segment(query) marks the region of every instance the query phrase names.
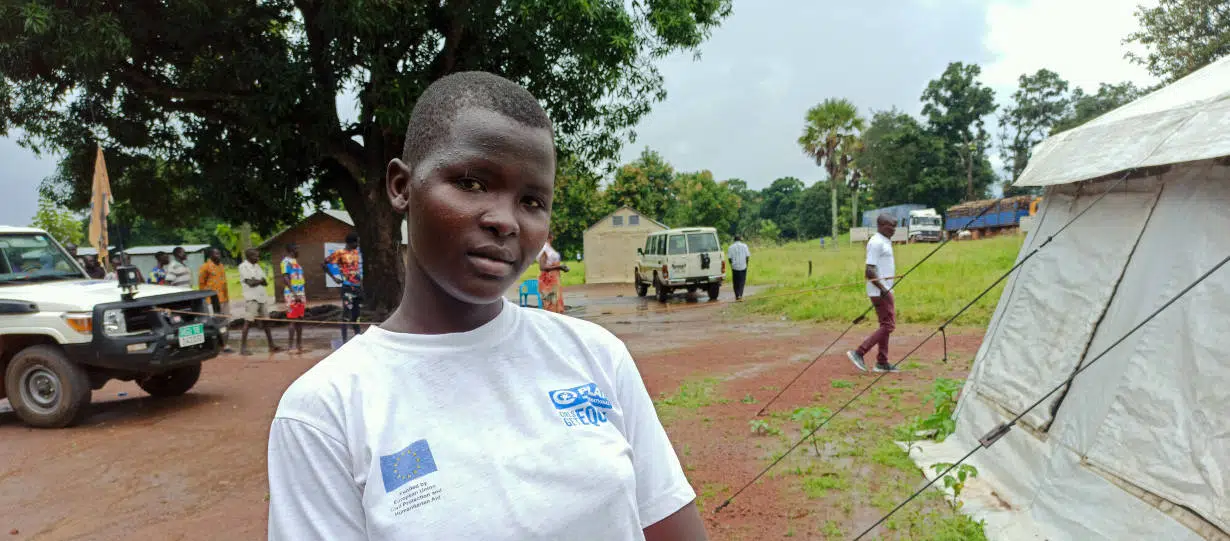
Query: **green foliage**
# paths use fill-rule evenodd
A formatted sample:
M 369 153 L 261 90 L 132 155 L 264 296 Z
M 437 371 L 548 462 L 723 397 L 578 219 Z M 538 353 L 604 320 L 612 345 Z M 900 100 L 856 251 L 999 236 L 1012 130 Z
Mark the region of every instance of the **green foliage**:
M 754 419 L 749 421 L 749 426 L 750 430 L 753 434 L 764 435 L 769 435 L 776 436 L 781 434 L 781 430 L 762 419 Z
M 666 223 L 674 227 L 703 226 L 716 228 L 724 243 L 728 243 L 737 227 L 741 201 L 727 182 L 715 182 L 711 172 L 707 170 L 695 173 L 682 173 L 675 176 L 671 188 L 671 194 L 674 199 L 666 215 Z
M 568 157 L 561 161 L 558 167 L 554 189 L 554 196 L 552 205 L 551 228 L 556 237 L 553 247 L 566 259 L 571 259 L 583 249 L 583 233 L 594 223 L 615 209 L 609 205 L 600 192 L 601 177 L 575 159 Z
M 1009 184 L 1019 178 L 1027 164 L 1033 147 L 1044 139 L 1053 125 L 1065 115 L 1069 107 L 1068 82 L 1051 70 L 1042 69 L 1031 75 L 1020 75 L 1018 88 L 1012 95 L 1012 103 L 1000 114 L 999 124 L 1001 131 L 1000 152 Z
M 1149 51 L 1142 57 L 1132 52 L 1127 53 L 1127 57 L 1137 63 L 1146 67 L 1150 73 L 1166 82 L 1173 82 L 1230 53 L 1230 10 L 1224 0 L 1159 0 L 1154 7 L 1139 6 L 1136 12 L 1141 28 L 1127 37 L 1125 43 L 1135 42 L 1146 47 Z
M 742 400 L 741 398 L 741 403 L 748 404 L 753 404 L 757 403 L 757 401 L 749 392 Z
M 917 471 L 908 454 L 893 442 L 886 439 L 882 439 L 871 452 L 871 460 L 878 464 L 904 471 Z
M 629 207 L 644 215 L 659 221 L 665 221 L 667 212 L 672 201 L 671 194 L 675 173 L 673 167 L 663 159 L 659 153 L 646 148 L 638 159 L 621 167 L 616 171 L 613 182 L 606 190 L 606 195 L 610 208 Z
M 968 480 L 978 476 L 978 471 L 974 466 L 967 464 L 961 464 L 955 470 L 955 475 L 952 473 L 946 474 L 943 480 L 945 488 L 952 490 L 955 498 L 959 498 L 962 490 Z M 932 470 L 939 474 L 953 465 L 950 463 L 937 463 L 932 466 Z M 958 499 L 956 505 L 957 509 L 961 507 L 961 503 Z
M 85 241 L 86 233 L 86 224 L 71 211 L 61 208 L 47 196 L 41 195 L 38 202 L 38 208 L 30 227 L 41 228 L 62 244 L 66 244 L 70 242 L 79 246 Z
M 922 113 L 927 119 L 929 129 L 944 141 L 945 152 L 954 155 L 958 161 L 949 171 L 961 171 L 966 181 L 965 199 L 972 200 L 985 196 L 987 186 L 995 179 L 986 159 L 986 151 L 989 145 L 989 136 L 984 127 L 984 118 L 995 111 L 994 91 L 977 80 L 982 69 L 977 65 L 952 62 L 938 79 L 930 81 L 922 96 L 923 106 Z
M 864 149 L 859 158 L 859 166 L 870 183 L 870 203 L 875 206 L 889 206 L 901 203 L 918 203 L 941 211 L 961 201 L 966 190 L 959 164 L 952 161 L 953 155 L 947 151 L 945 141 L 920 123 L 914 117 L 895 109 L 875 112 L 868 129 L 863 132 Z
M 777 238 L 791 240 L 799 238 L 799 215 L 804 211 L 801 207 L 801 195 L 805 188 L 805 184 L 799 179 L 792 177 L 783 177 L 775 180 L 760 192 L 762 202 L 760 207 L 761 219 L 771 221 L 779 230 Z M 762 222 L 761 235 L 765 235 Z
M 242 236 L 242 228 L 237 229 L 227 224 L 218 224 L 215 228 L 215 236 L 222 244 L 221 248 L 226 255 L 236 260 L 242 260 L 245 247 Z M 262 241 L 261 236 L 254 232 L 250 232 L 246 247 L 254 247 L 259 245 Z
M 957 396 L 963 386 L 961 381 L 942 377 L 935 380 L 932 390 L 925 399 L 923 404 L 934 403 L 934 411 L 928 416 L 921 419 L 917 426 L 918 430 L 935 431 L 931 438 L 938 442 L 942 442 L 955 431 L 956 426 L 953 416 L 957 402 Z
M 654 61 L 676 52 L 693 52 L 731 12 L 731 0 L 679 2 L 560 2 L 553 0 L 469 2 L 262 2 L 234 1 L 141 3 L 0 2 L 0 127 L 22 129 L 24 146 L 62 151 L 66 156 L 50 186 L 68 208 L 83 209 L 87 204 L 97 144 L 104 148 L 116 200 L 133 204 L 151 221 L 173 229 L 210 215 L 266 233 L 295 220 L 304 203 L 342 200 L 364 239 L 396 236 L 398 217 L 385 196 L 383 178 L 389 160 L 400 155 L 408 118 L 419 95 L 433 80 L 466 69 L 492 71 L 522 84 L 541 101 L 553 122 L 560 152 L 588 164 L 609 164 L 640 119 L 665 97 L 664 83 Z M 374 309 L 390 308 L 400 296 L 396 243 L 365 243 L 366 291 Z M 354 95 L 353 116 L 339 116 L 338 95 Z
M 808 498 L 815 499 L 822 498 L 832 491 L 844 490 L 849 488 L 849 480 L 843 472 L 837 471 L 830 471 L 810 476 L 804 479 L 802 486 L 804 492 Z
M 854 384 L 852 382 L 838 379 L 833 381 L 832 379 L 831 386 L 836 389 L 849 388 L 853 388 Z
M 856 107 L 848 100 L 830 98 L 806 111 L 804 131 L 797 141 L 805 153 L 827 172 L 831 196 L 831 216 L 830 229 L 832 238 L 837 236 L 838 210 L 837 200 L 839 188 L 850 180 L 848 176 L 852 171 L 851 164 L 856 153 L 861 148 L 860 133 L 865 126 L 865 120 L 859 115 Z

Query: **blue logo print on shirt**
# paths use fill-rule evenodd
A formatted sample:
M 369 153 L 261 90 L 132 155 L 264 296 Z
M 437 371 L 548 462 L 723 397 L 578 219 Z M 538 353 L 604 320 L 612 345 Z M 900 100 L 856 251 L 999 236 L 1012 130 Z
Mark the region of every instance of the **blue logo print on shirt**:
M 608 421 L 606 414 L 613 407 L 611 403 L 593 382 L 576 387 L 550 391 L 549 396 L 554 406 L 563 420 L 566 426 L 587 425 L 596 426 Z
M 380 467 L 386 493 L 393 491 L 409 482 L 436 471 L 437 467 L 427 441 L 423 439 L 415 442 L 399 452 L 389 455 L 380 457 Z

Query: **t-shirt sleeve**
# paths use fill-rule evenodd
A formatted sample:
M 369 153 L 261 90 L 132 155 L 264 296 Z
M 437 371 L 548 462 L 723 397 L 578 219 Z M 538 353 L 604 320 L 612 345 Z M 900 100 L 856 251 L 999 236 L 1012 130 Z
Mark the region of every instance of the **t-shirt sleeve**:
M 638 507 L 641 528 L 645 528 L 667 517 L 695 499 L 695 493 L 684 473 L 677 456 L 658 417 L 650 396 L 645 387 L 635 363 L 625 347 L 620 343 L 620 359 L 616 369 L 617 398 L 624 411 L 625 435 L 632 449 Z
M 868 243 L 866 251 L 866 265 L 878 266 L 880 250 L 880 244 L 876 238 Z
M 286 418 L 275 418 L 271 428 L 268 451 L 269 508 L 268 541 L 293 541 L 315 539 L 337 541 L 366 541 L 365 522 L 361 493 L 348 467 L 348 454 L 343 443 L 336 438 L 304 422 Z

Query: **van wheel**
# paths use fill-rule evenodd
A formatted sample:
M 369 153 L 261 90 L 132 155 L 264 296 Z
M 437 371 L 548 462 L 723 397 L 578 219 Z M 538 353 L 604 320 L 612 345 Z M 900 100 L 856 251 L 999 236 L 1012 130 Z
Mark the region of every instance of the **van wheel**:
M 661 282 L 655 279 L 655 284 L 654 282 L 656 298 L 659 302 L 666 303 L 671 293 L 670 288 L 662 285 Z
M 201 372 L 201 364 L 195 364 L 177 368 L 163 373 L 151 376 L 138 382 L 139 387 L 154 397 L 167 397 L 183 395 L 197 383 Z
M 18 352 L 9 363 L 5 374 L 6 392 L 14 411 L 23 422 L 36 428 L 64 428 L 79 422 L 87 413 L 91 398 L 91 385 L 89 377 L 84 368 L 68 360 L 62 349 L 52 345 L 35 345 Z
M 720 283 L 713 283 L 708 286 L 708 296 L 711 301 L 715 301 L 718 299 L 720 292 Z

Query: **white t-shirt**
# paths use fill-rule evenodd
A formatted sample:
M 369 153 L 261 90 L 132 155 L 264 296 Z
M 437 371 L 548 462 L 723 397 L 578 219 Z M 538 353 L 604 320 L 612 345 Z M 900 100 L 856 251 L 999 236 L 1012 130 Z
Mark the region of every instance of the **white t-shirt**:
M 891 240 L 877 232 L 869 240 L 866 246 L 866 265 L 875 265 L 878 277 L 890 277 L 895 275 L 895 266 Z M 866 285 L 867 294 L 872 297 L 880 297 L 880 290 L 869 280 Z M 882 279 L 881 282 L 891 291 L 893 284 L 893 279 Z
M 373 326 L 309 370 L 285 391 L 272 424 L 268 453 L 270 493 L 269 539 L 274 541 L 643 539 L 642 529 L 676 512 L 695 498 L 628 350 L 621 341 L 598 325 L 539 310 L 526 310 L 506 301 L 498 318 L 471 332 L 441 335 L 395 333 Z
M 242 286 L 243 298 L 247 301 L 252 301 L 269 302 L 269 295 L 265 286 L 249 286 L 246 281 L 250 279 L 258 280 L 267 278 L 263 270 L 258 264 L 254 264 L 245 260 L 238 265 L 238 272 Z
M 747 270 L 747 263 L 750 256 L 750 251 L 746 244 L 740 241 L 736 241 L 728 247 L 728 257 L 731 261 L 731 266 L 732 270 L 742 271 Z
M 170 263 L 166 266 L 167 278 L 167 282 L 171 285 L 189 287 L 191 286 L 192 276 L 191 270 L 184 264 L 173 258 Z

